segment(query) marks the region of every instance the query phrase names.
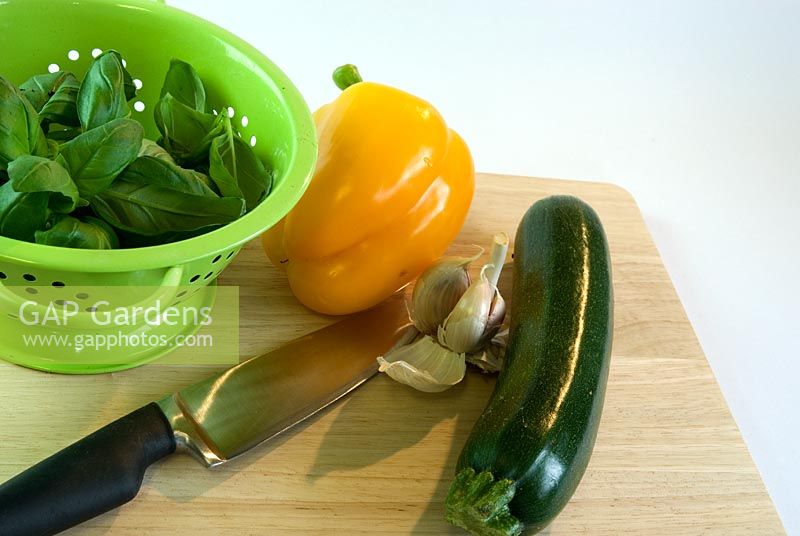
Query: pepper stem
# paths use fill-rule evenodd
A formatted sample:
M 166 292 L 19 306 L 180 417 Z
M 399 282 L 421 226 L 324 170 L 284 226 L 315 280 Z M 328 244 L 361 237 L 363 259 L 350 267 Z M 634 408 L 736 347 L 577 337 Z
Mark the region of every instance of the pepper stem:
M 491 257 L 486 274 L 487 278 L 492 285 L 496 287 L 499 280 L 500 274 L 503 268 L 509 245 L 509 239 L 507 235 L 501 232 L 494 236 L 491 252 Z
M 339 89 L 344 90 L 355 84 L 363 81 L 363 80 L 356 66 L 352 64 L 346 64 L 336 68 L 333 74 L 333 80 Z
M 515 483 L 507 478 L 495 481 L 491 472 L 485 471 L 478 474 L 469 466 L 459 471 L 449 489 L 445 504 L 445 517 L 448 522 L 464 529 L 476 536 L 518 536 L 522 532 L 523 524 L 511 514 L 508 506 L 516 491 Z

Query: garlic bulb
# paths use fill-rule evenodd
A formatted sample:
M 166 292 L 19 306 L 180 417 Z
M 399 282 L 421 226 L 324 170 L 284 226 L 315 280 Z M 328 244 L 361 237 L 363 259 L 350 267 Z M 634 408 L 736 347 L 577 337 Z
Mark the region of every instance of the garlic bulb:
M 504 320 L 506 305 L 496 286 L 508 248 L 508 237 L 502 233 L 495 236 L 491 256 L 491 263 L 483 267 L 477 281 L 470 281 L 467 268 L 482 252 L 472 258 L 453 258 L 441 260 L 429 268 L 417 281 L 412 296 L 414 326 L 409 326 L 392 349 L 378 358 L 379 370 L 399 382 L 425 392 L 440 392 L 463 380 L 467 361 L 487 372 L 497 372 L 502 366 L 501 357 L 504 343 L 498 332 Z
M 463 294 L 469 287 L 471 282 L 467 267 L 482 254 L 482 249 L 476 256 L 469 258 L 442 258 L 430 267 L 420 276 L 415 284 L 412 296 L 412 312 L 414 324 L 420 332 L 430 335 L 435 335 L 438 328 L 453 309 Z

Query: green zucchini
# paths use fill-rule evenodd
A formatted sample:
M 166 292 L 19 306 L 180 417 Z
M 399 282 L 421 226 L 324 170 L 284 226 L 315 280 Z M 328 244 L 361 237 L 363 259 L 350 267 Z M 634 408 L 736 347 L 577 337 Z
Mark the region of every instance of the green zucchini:
M 476 423 L 459 458 L 456 477 L 449 490 L 445 506 L 447 521 L 480 536 L 504 536 L 520 534 L 525 527 L 534 533 L 549 524 L 568 502 L 584 473 L 593 448 L 600 419 L 608 374 L 612 336 L 613 297 L 609 249 L 601 222 L 591 207 L 573 196 L 553 196 L 535 203 L 525 214 L 516 234 L 509 338 L 504 365 L 488 405 Z

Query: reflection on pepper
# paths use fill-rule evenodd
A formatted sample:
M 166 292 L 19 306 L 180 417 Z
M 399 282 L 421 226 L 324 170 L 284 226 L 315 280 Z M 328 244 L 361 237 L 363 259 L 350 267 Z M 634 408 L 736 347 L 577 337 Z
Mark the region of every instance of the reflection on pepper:
M 286 271 L 292 291 L 301 302 L 310 308 L 326 314 L 347 314 L 372 307 L 411 281 L 443 254 L 462 226 L 474 193 L 474 168 L 469 150 L 460 136 L 448 128 L 440 114 L 428 103 L 399 89 L 361 80 L 354 66 L 349 65 L 338 68 L 333 77 L 343 92 L 335 101 L 322 107 L 314 114 L 319 142 L 319 157 L 315 175 L 306 193 L 286 218 L 263 236 L 264 247 L 273 263 Z

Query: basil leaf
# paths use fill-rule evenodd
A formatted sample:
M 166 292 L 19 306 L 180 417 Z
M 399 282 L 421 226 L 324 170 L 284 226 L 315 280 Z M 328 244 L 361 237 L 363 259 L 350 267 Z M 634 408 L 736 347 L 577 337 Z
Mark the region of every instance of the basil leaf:
M 39 122 L 38 114 L 29 101 L 10 83 L 0 76 L 0 170 L 5 170 L 9 162 L 23 155 L 33 154 L 39 156 L 48 156 L 48 144 Z
M 223 116 L 224 132 L 212 140 L 209 153 L 209 176 L 217 187 L 223 197 L 244 197 L 241 189 L 238 184 L 235 158 L 225 158 L 235 154 L 235 149 L 233 146 L 233 140 L 234 136 L 230 120 L 227 116 Z M 229 164 L 232 169 L 228 169 Z
M 94 59 L 80 87 L 77 98 L 77 109 L 81 124 L 86 131 L 96 128 L 116 119 L 131 116 L 125 92 L 125 70 L 121 62 L 121 56 L 115 50 L 109 50 Z
M 86 132 L 61 146 L 57 160 L 68 170 L 82 197 L 87 199 L 107 188 L 122 171 L 136 158 L 142 143 L 143 129 L 139 123 L 130 119 L 116 119 L 104 125 Z
M 131 75 L 123 64 L 123 84 L 125 97 L 127 101 L 131 100 L 135 97 L 137 93 L 137 89 Z
M 156 124 L 162 137 L 159 143 L 168 151 L 179 164 L 189 167 L 193 167 L 207 159 L 209 147 L 213 139 L 224 132 L 224 126 L 222 120 L 223 114 L 216 116 L 198 111 L 180 102 L 168 92 L 156 104 L 154 115 Z
M 253 209 L 269 192 L 271 188 L 272 176 L 247 143 L 234 133 L 228 119 L 226 133 L 215 138 L 211 144 L 209 159 L 210 163 L 209 174 L 223 196 L 228 197 L 244 197 L 248 211 Z
M 40 118 L 43 122 L 50 122 L 70 126 L 81 126 L 78 118 L 76 104 L 78 92 L 81 84 L 75 76 L 69 72 L 57 71 L 59 72 L 36 75 L 22 84 L 19 89 L 39 114 Z
M 208 175 L 198 170 L 188 169 L 184 169 L 184 171 L 193 176 L 195 180 L 201 182 L 210 190 L 217 196 L 221 196 L 216 186 L 213 182 Z
M 148 156 L 141 156 L 131 163 L 119 177 L 122 180 L 162 187 L 184 193 L 202 196 L 218 197 L 210 187 L 192 170 L 186 170 L 156 157 Z
M 171 155 L 162 147 L 150 139 L 144 138 L 141 145 L 138 155 L 139 157 L 146 156 L 151 156 L 172 164 L 176 164 Z
M 162 147 L 152 140 L 147 139 L 143 139 L 141 148 L 138 154 L 140 158 L 146 156 L 156 158 L 177 167 L 177 165 L 171 155 Z M 210 178 L 204 173 L 198 170 L 182 168 L 178 168 L 183 174 L 187 174 L 206 185 L 215 195 L 220 195 Z
M 55 92 L 58 87 L 62 84 L 65 78 L 69 73 L 61 71 L 56 71 L 58 72 L 35 75 L 20 85 L 19 90 L 28 100 L 37 112 L 41 110 Z
M 8 172 L 11 183 L 14 190 L 21 193 L 49 192 L 54 194 L 50 196 L 49 205 L 52 210 L 62 213 L 68 213 L 76 209 L 80 199 L 78 189 L 66 169 L 56 162 L 42 157 L 24 155 L 11 162 L 8 167 Z
M 65 73 L 65 75 L 52 95 L 39 112 L 41 119 L 53 123 L 57 123 L 65 126 L 78 127 L 81 123 L 78 117 L 77 106 L 77 99 L 81 84 L 71 73 Z
M 119 248 L 119 240 L 113 229 L 102 220 L 88 216 L 81 219 L 69 216 L 60 215 L 49 222 L 47 230 L 35 232 L 35 243 L 40 244 L 63 247 L 89 249 L 114 249 Z
M 116 228 L 131 233 L 150 236 L 179 231 L 192 231 L 216 226 L 231 222 L 241 216 L 244 211 L 244 203 L 241 199 L 191 194 L 155 185 L 117 179 L 110 187 L 93 198 L 91 206 L 99 216 Z
M 199 112 L 206 112 L 206 92 L 203 83 L 195 70 L 190 64 L 176 59 L 172 59 L 160 94 L 162 98 L 167 94 L 171 94 L 177 101 Z
M 221 227 L 223 225 L 214 225 L 201 228 L 193 231 L 175 232 L 171 232 L 147 236 L 139 234 L 131 233 L 120 230 L 117 233 L 120 239 L 122 248 L 131 248 L 146 247 L 165 244 L 188 239 L 205 234 L 214 229 Z
M 11 182 L 7 182 L 0 187 L 0 235 L 25 241 L 34 242 L 35 232 L 44 228 L 48 217 L 48 208 L 49 194 L 45 192 L 18 192 L 13 189 Z
M 48 147 L 48 151 L 47 158 L 51 159 L 55 159 L 58 155 L 60 151 L 60 146 L 57 141 L 48 138 L 47 141 Z
M 50 125 L 46 136 L 49 140 L 60 143 L 72 140 L 83 132 L 80 128 L 71 128 L 58 125 Z

